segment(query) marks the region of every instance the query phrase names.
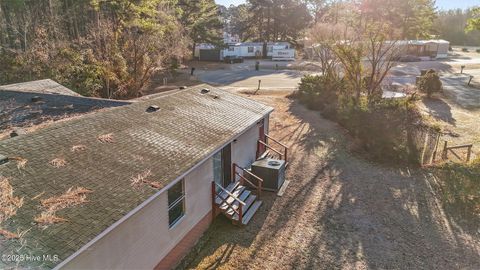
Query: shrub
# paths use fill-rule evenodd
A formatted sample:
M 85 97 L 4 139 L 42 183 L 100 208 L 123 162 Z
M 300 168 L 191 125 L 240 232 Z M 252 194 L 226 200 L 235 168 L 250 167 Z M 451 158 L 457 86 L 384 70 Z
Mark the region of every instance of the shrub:
M 470 164 L 461 164 L 449 163 L 445 164 L 440 167 L 435 169 L 435 174 L 437 177 L 442 188 L 443 197 L 447 207 L 451 208 L 452 212 L 463 216 L 463 218 L 474 216 L 478 218 L 480 217 L 480 159 Z
M 330 110 L 335 107 L 336 102 L 337 98 L 336 91 L 337 87 L 338 87 L 336 82 L 326 76 L 306 75 L 301 80 L 299 87 L 298 95 L 301 102 L 305 104 L 309 109 L 318 110 Z
M 419 159 L 416 147 L 415 142 L 411 142 L 413 136 L 410 133 L 416 132 L 412 123 L 421 122 L 421 117 L 416 108 L 412 106 L 407 106 L 407 99 L 385 99 L 370 105 L 364 100 L 361 106 L 344 106 L 339 113 L 338 120 L 357 140 L 372 159 L 383 162 L 387 161 L 394 164 L 403 163 L 418 163 Z
M 417 108 L 410 103 L 409 99 L 387 99 L 369 100 L 364 95 L 357 103 L 348 92 L 350 86 L 348 80 L 341 80 L 335 81 L 324 76 L 306 76 L 301 80 L 297 96 L 301 102 L 311 109 L 320 110 L 323 116 L 337 122 L 347 129 L 354 138 L 356 145 L 355 149 L 363 150 L 374 160 L 396 164 L 402 163 L 419 164 L 420 158 L 419 150 L 425 143 L 416 141 L 418 137 L 426 137 L 419 135 L 424 130 L 416 128 L 423 123 L 422 117 Z
M 427 71 L 425 75 L 421 76 L 419 80 L 418 81 L 418 87 L 421 92 L 426 93 L 428 97 L 431 97 L 434 93 L 439 92 L 441 92 L 442 88 L 442 83 L 439 76 L 435 70 L 431 69 L 432 70 Z
M 476 52 L 479 53 L 480 53 L 480 49 L 477 49 Z
M 462 52 L 469 52 L 468 48 L 462 48 Z

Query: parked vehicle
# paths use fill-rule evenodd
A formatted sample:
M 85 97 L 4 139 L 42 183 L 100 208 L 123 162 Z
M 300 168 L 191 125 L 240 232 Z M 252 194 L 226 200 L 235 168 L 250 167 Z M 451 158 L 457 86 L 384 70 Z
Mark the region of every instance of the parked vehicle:
M 421 58 L 416 56 L 411 55 L 407 55 L 405 56 L 400 56 L 398 59 L 399 62 L 417 62 L 421 61 Z
M 224 58 L 224 62 L 227 63 L 233 64 L 234 63 L 243 63 L 244 61 L 243 57 L 235 56 L 225 56 Z

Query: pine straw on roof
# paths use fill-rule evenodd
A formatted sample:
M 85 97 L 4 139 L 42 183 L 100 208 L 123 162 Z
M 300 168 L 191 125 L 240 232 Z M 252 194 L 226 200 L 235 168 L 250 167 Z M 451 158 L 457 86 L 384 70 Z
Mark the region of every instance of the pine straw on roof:
M 84 145 L 74 145 L 73 147 L 72 145 L 71 151 L 74 152 L 81 152 L 86 150 L 88 148 Z
M 16 161 L 17 165 L 18 170 L 19 169 L 21 169 L 25 168 L 26 165 L 28 161 L 27 159 L 20 157 L 10 157 L 7 159 Z
M 114 138 L 112 133 L 107 134 L 99 135 L 97 138 L 100 142 L 105 143 L 114 143 Z
M 50 161 L 50 165 L 51 165 L 56 168 L 58 168 L 63 167 L 67 165 L 67 161 L 64 159 L 60 158 L 56 158 Z
M 22 207 L 23 203 L 23 198 L 15 197 L 13 194 L 13 188 L 9 182 L 8 178 L 0 176 L 0 225 L 5 221 L 12 217 L 12 216 L 16 215 L 18 208 Z M 4 236 L 5 238 L 9 239 L 14 238 L 18 238 L 18 235 L 0 228 L 0 234 Z
M 51 224 L 68 221 L 66 219 L 59 217 L 55 215 L 57 211 L 79 205 L 87 202 L 86 195 L 94 191 L 81 187 L 74 188 L 69 188 L 65 193 L 61 195 L 48 198 L 40 201 L 42 208 L 44 209 L 41 214 L 34 219 L 36 223 L 43 224 Z
M 130 180 L 133 187 L 139 187 L 143 185 L 143 184 L 147 184 L 153 188 L 159 189 L 160 187 L 161 189 L 161 185 L 159 182 L 150 180 L 149 177 L 153 176 L 150 169 L 145 171 L 137 175 L 132 177 Z

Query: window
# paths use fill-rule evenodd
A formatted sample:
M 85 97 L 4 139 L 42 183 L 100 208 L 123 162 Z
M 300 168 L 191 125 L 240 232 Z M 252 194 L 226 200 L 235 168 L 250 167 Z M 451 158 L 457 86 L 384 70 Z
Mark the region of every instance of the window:
M 254 51 L 254 47 L 248 47 L 248 53 L 253 53 Z
M 228 49 L 228 51 L 234 51 L 235 50 L 233 46 L 230 46 Z
M 176 224 L 185 214 L 185 200 L 184 183 L 184 179 L 183 179 L 177 183 L 168 190 L 168 204 L 169 226 L 170 228 Z

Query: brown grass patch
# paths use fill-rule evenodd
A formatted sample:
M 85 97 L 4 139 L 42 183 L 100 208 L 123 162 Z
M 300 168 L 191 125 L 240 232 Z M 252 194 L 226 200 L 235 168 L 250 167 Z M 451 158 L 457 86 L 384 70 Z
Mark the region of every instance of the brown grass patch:
M 97 138 L 100 142 L 105 143 L 114 143 L 114 138 L 112 133 L 107 134 L 99 135 Z
M 147 170 L 137 175 L 132 177 L 130 180 L 133 187 L 139 187 L 143 185 L 144 184 L 146 184 L 156 189 L 160 189 L 162 186 L 160 182 L 149 179 L 149 178 L 154 175 L 151 172 L 151 170 Z
M 19 169 L 21 169 L 25 168 L 28 161 L 27 159 L 20 157 L 10 157 L 7 159 L 16 161 L 17 165 L 18 170 Z
M 88 148 L 84 145 L 74 145 L 73 147 L 72 145 L 71 151 L 74 152 L 81 152 L 86 150 Z
M 56 158 L 50 161 L 50 165 L 51 165 L 56 168 L 58 168 L 66 166 L 67 164 L 66 160 L 61 158 Z
M 44 210 L 39 216 L 35 217 L 35 222 L 42 224 L 51 224 L 68 221 L 66 219 L 56 216 L 55 213 L 60 210 L 78 205 L 87 202 L 86 195 L 93 192 L 93 191 L 82 187 L 78 187 L 74 189 L 70 188 L 63 195 L 56 196 L 41 200 L 40 203 Z

